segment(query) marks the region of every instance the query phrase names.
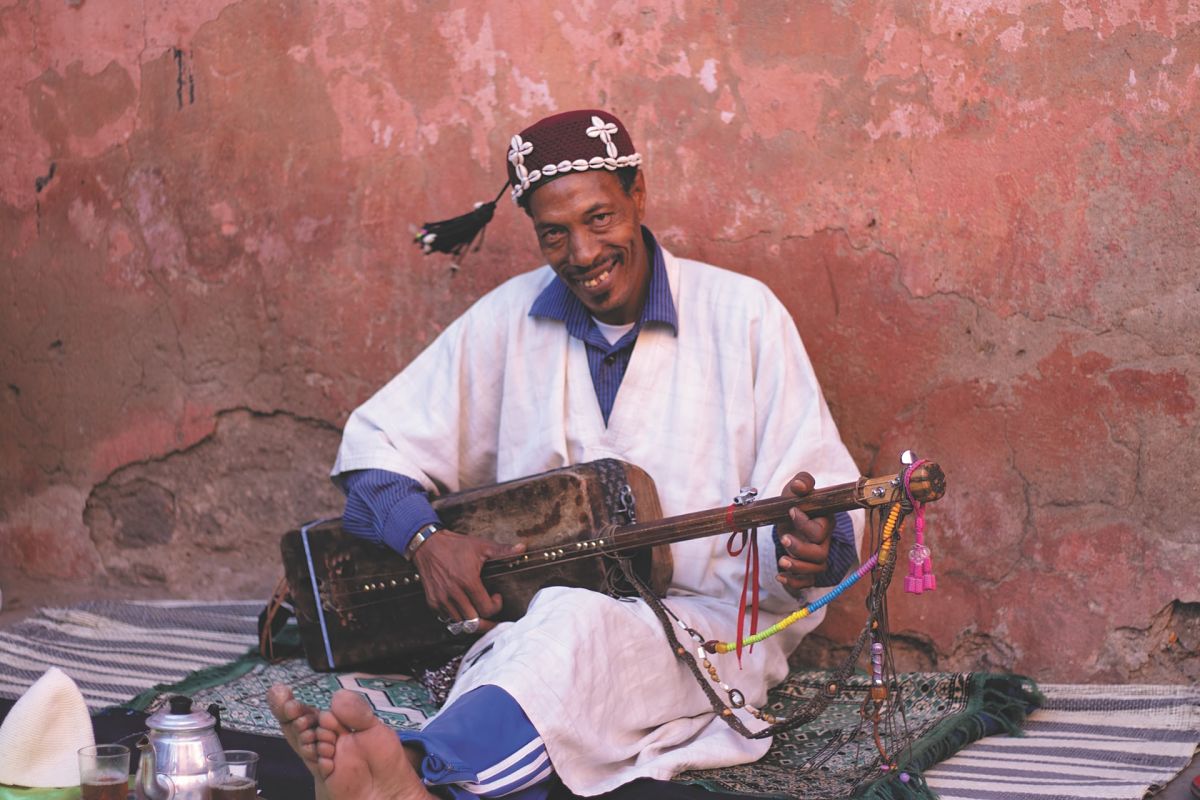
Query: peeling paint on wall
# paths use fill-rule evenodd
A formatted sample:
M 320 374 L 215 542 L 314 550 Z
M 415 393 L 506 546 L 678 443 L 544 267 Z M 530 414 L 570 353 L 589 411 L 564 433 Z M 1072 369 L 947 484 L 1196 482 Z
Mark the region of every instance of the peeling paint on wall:
M 1043 679 L 1192 681 L 1200 533 L 1186 488 L 1200 484 L 1200 264 L 1200 11 L 1192 5 L 1115 0 L 784 3 L 497 3 L 243 0 L 190 4 L 12 2 L 0 7 L 0 213 L 0 582 L 39 576 L 99 589 L 124 581 L 140 591 L 188 592 L 187 569 L 211 571 L 213 596 L 265 596 L 272 570 L 246 571 L 230 553 L 245 540 L 264 561 L 276 535 L 307 516 L 306 497 L 337 504 L 324 476 L 343 419 L 480 294 L 538 260 L 525 217 L 504 202 L 481 248 L 456 269 L 411 247 L 413 227 L 493 197 L 503 181 L 505 142 L 532 118 L 574 107 L 605 105 L 628 122 L 646 162 L 651 226 L 673 250 L 764 279 L 795 314 L 846 441 L 864 471 L 887 472 L 907 446 L 942 461 L 951 492 L 929 515 L 940 590 L 892 602 L 893 629 L 913 665 L 946 669 L 1011 668 Z M 854 598 L 835 608 L 814 647 L 835 649 L 858 618 Z M 262 456 L 240 473 L 229 468 L 243 448 Z

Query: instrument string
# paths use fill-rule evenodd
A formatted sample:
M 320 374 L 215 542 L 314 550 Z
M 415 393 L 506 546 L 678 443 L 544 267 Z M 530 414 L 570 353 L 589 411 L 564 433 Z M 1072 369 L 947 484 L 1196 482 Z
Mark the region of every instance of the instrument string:
M 724 509 L 693 514 L 683 520 L 646 522 L 606 529 L 599 537 L 561 543 L 515 555 L 502 556 L 486 562 L 482 575 L 484 579 L 539 569 L 551 564 L 567 563 L 602 556 L 616 557 L 636 549 L 647 548 L 676 541 L 729 532 L 731 523 L 740 528 L 775 524 L 787 518 L 788 511 L 797 505 L 794 498 L 778 497 L 741 508 L 733 514 Z M 415 566 L 407 565 L 405 569 L 356 573 L 352 575 L 322 578 L 321 583 L 333 596 L 326 598 L 339 610 L 356 610 L 408 596 L 418 596 L 424 593 Z M 815 506 L 808 512 L 810 516 L 826 516 L 842 511 L 860 507 L 859 503 L 848 504 L 839 497 L 832 504 Z M 844 493 L 845 488 L 839 485 L 821 493 L 824 497 Z M 364 596 L 374 596 L 378 599 L 342 605 L 343 600 L 353 601 Z M 811 495 L 806 500 L 814 502 Z

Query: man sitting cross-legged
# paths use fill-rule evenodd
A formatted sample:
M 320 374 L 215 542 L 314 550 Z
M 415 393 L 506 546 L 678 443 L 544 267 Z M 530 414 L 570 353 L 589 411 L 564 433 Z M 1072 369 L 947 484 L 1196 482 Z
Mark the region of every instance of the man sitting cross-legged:
M 420 731 L 401 731 L 395 742 L 357 701 L 339 694 L 330 712 L 318 714 L 274 689 L 271 707 L 329 798 L 451 797 L 544 800 L 561 785 L 580 796 L 602 795 L 639 779 L 668 780 L 682 771 L 746 764 L 764 756 L 770 739 L 745 738 L 726 724 L 731 717 L 755 731 L 765 726 L 767 691 L 788 674 L 787 656 L 824 615 L 819 611 L 755 645 L 753 653 L 711 657 L 720 696 L 715 704 L 678 659 L 651 605 L 573 586 L 540 589 L 519 620 L 498 622 L 501 601 L 481 583 L 481 566 L 500 550 L 490 539 L 446 529 L 428 498 L 601 459 L 621 459 L 650 473 L 666 517 L 729 504 L 741 487 L 754 486 L 767 496 L 856 480 L 860 475 L 840 438 L 790 313 L 764 284 L 741 274 L 672 255 L 644 224 L 649 194 L 639 155 L 622 123 L 604 110 L 562 113 L 538 122 L 508 140 L 508 181 L 514 197 L 530 218 L 546 266 L 510 279 L 480 299 L 396 377 L 352 414 L 346 426 L 333 477 L 348 493 L 343 527 L 401 552 L 416 564 L 430 608 L 455 632 L 483 633 L 466 654 L 444 708 Z M 862 515 L 812 520 L 794 509 L 788 523 L 755 532 L 760 558 L 729 558 L 724 536 L 670 544 L 673 570 L 664 604 L 700 638 L 736 638 L 747 572 L 759 583 L 758 625 L 765 630 L 793 612 L 814 587 L 835 585 L 857 559 Z

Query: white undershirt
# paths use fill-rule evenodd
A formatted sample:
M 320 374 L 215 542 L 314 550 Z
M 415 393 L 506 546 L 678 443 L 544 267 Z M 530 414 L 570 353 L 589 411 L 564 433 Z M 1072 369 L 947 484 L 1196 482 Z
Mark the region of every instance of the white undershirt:
M 627 333 L 632 329 L 636 323 L 630 323 L 623 325 L 612 325 L 604 323 L 594 317 L 593 320 L 601 333 L 609 343 L 611 345 L 615 344 Z

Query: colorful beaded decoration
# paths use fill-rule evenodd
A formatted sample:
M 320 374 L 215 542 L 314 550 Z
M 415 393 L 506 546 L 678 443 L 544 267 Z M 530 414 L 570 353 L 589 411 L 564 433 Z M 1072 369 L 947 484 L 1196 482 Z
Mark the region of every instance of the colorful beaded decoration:
M 865 649 L 869 655 L 871 681 L 861 709 L 862 720 L 870 725 L 884 772 L 895 771 L 902 783 L 912 777 L 897 770 L 896 749 L 884 743 L 900 741 L 892 728 L 898 689 L 887 679 L 890 659 L 887 650 L 886 591 L 893 577 L 898 558 L 900 529 L 905 516 L 913 511 L 915 504 L 910 485 L 915 469 L 925 462 L 912 463 L 916 458 L 907 452 L 901 458 L 910 468 L 890 482 L 893 487 L 904 486 L 898 502 L 869 509 L 869 526 L 875 533 L 873 543 L 876 554 L 818 599 L 810 602 L 769 628 L 741 640 L 741 646 L 757 644 L 821 609 L 869 574 L 866 622 L 840 665 L 833 670 L 828 682 L 784 719 L 751 705 L 743 691 L 723 680 L 712 657 L 738 651 L 739 642 L 709 640 L 683 620 L 658 597 L 626 557 L 615 559 L 626 579 L 658 617 L 676 658 L 692 673 L 717 714 L 736 732 L 749 739 L 767 738 L 789 731 L 816 718 L 832 701 L 847 689 L 848 681 Z M 763 723 L 762 729 L 750 730 L 736 712 L 743 711 Z M 739 618 L 739 634 L 745 619 L 745 586 Z M 692 641 L 689 647 L 675 631 L 682 630 Z M 875 497 L 882 497 L 882 487 L 872 491 Z
M 902 512 L 898 504 L 893 505 L 884 524 L 879 551 L 827 593 L 769 628 L 743 639 L 740 645 L 753 645 L 766 639 L 827 605 L 875 568 L 882 561 L 886 562 L 898 536 L 896 530 Z M 769 725 L 774 725 L 778 720 L 773 715 L 746 702 L 744 693 L 722 680 L 715 666 L 708 656 L 712 654 L 727 654 L 739 650 L 739 642 L 719 642 L 715 640 L 705 641 L 702 635 L 678 616 L 664 604 L 663 608 L 697 644 L 693 657 L 696 662 L 709 677 L 727 695 L 731 709 L 744 709 L 755 718 Z M 877 667 L 878 685 L 882 686 L 882 646 L 876 642 L 872 647 L 872 664 Z
M 879 551 L 827 593 L 816 600 L 811 602 L 768 628 L 744 639 L 742 643 L 746 645 L 756 644 L 776 634 L 829 604 L 871 571 L 881 561 L 886 561 L 896 536 L 896 529 L 901 513 L 900 505 L 893 505 L 885 523 Z M 719 642 L 714 640 L 704 643 L 704 649 L 710 653 L 726 653 L 736 650 L 737 642 Z

